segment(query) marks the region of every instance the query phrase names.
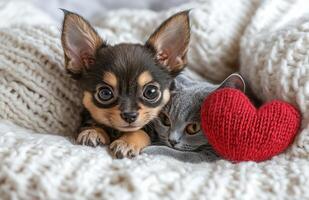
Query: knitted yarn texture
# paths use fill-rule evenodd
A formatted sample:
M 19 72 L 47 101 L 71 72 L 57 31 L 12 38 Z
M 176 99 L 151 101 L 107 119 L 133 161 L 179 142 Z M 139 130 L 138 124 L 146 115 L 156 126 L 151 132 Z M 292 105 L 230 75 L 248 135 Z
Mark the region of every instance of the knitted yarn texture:
M 280 99 L 289 102 L 298 107 L 301 112 L 303 120 L 302 125 L 303 130 L 298 135 L 291 149 L 291 156 L 299 156 L 308 158 L 309 154 L 309 79 L 308 71 L 309 61 L 309 1 L 305 0 L 294 0 L 296 1 L 285 0 L 279 1 L 273 0 L 263 2 L 256 12 L 251 22 L 246 29 L 245 33 L 241 40 L 241 65 L 240 72 L 246 79 L 252 88 L 257 97 L 264 101 L 269 101 L 273 99 Z
M 212 163 L 205 162 L 198 164 L 181 162 L 165 156 L 159 156 L 141 155 L 134 159 L 128 159 L 116 160 L 111 157 L 106 148 L 99 147 L 95 148 L 73 144 L 64 137 L 52 135 L 34 133 L 28 130 L 0 121 L 0 196 L 2 200 L 17 199 L 84 199 L 99 200 L 104 199 L 115 200 L 124 199 L 128 200 L 161 199 L 195 199 L 199 200 L 210 199 L 281 199 L 309 199 L 309 163 L 308 159 L 294 157 L 288 160 L 283 153 L 268 161 L 259 163 L 251 162 L 244 162 L 236 164 L 223 160 Z
M 67 135 L 72 134 L 80 124 L 81 100 L 81 92 L 76 84 L 66 73 L 63 63 L 63 52 L 59 40 L 59 29 L 45 26 L 23 26 L 21 27 L 0 28 L 0 72 L 1 76 L 0 83 L 0 118 L 11 120 L 20 125 L 40 132 Z
M 207 97 L 202 106 L 201 113 L 202 126 L 205 134 L 209 142 L 220 155 L 226 159 L 234 161 L 264 161 L 284 151 L 292 142 L 298 131 L 300 124 L 300 114 L 293 106 L 281 101 L 273 101 L 264 105 L 259 108 L 255 108 L 247 97 L 239 90 L 226 88 L 218 90 Z
M 59 30 L 53 26 L 31 26 L 26 23 L 18 27 L 6 17 L 12 15 L 1 14 L 1 20 L 9 29 L 1 29 L 1 51 L 0 55 L 1 91 L 9 91 L 0 95 L 1 102 L 7 102 L 1 105 L 1 115 L 20 125 L 39 131 L 34 131 L 16 126 L 9 122 L 0 120 L 0 198 L 5 199 L 135 199 L 298 199 L 309 199 L 309 119 L 306 114 L 308 101 L 294 101 L 294 105 L 299 105 L 303 115 L 302 130 L 297 140 L 288 151 L 267 161 L 259 163 L 247 162 L 236 164 L 223 160 L 212 163 L 189 164 L 177 161 L 169 157 L 141 155 L 134 159 L 113 160 L 105 147 L 94 148 L 72 144 L 67 138 L 43 133 L 66 132 L 72 128 L 71 124 L 76 122 L 80 106 L 78 89 L 74 82 L 63 74 L 62 52 L 59 39 Z M 203 71 L 204 77 L 209 77 L 213 80 L 222 80 L 231 72 L 237 70 L 237 60 L 241 59 L 241 69 L 257 91 L 257 95 L 270 100 L 274 95 L 289 96 L 284 100 L 303 99 L 307 95 L 306 84 L 307 71 L 303 64 L 307 59 L 296 59 L 302 54 L 295 54 L 294 61 L 298 65 L 270 65 L 275 68 L 268 68 L 267 64 L 275 60 L 280 61 L 282 57 L 292 58 L 290 52 L 299 52 L 306 51 L 306 37 L 303 37 L 303 42 L 281 47 L 286 41 L 295 42 L 298 36 L 305 36 L 305 32 L 295 30 L 298 35 L 289 37 L 279 37 L 278 42 L 272 44 L 280 34 L 289 31 L 288 23 L 281 23 L 278 34 L 269 31 L 280 26 L 271 26 L 288 14 L 288 8 L 299 11 L 300 15 L 306 16 L 302 11 L 308 9 L 294 0 L 270 0 L 258 2 L 246 0 L 199 0 L 180 6 L 159 13 L 147 10 L 124 10 L 107 12 L 99 16 L 100 34 L 111 43 L 120 41 L 131 42 L 140 42 L 145 41 L 154 28 L 170 13 L 185 9 L 194 4 L 197 8 L 192 10 L 193 17 L 191 24 L 193 30 L 188 62 L 195 65 L 196 71 Z M 31 109 L 47 111 L 46 104 L 55 104 L 45 121 L 45 114 L 38 115 Z M 23 11 L 23 7 L 19 7 L 15 4 L 5 11 L 19 13 Z M 269 51 L 268 44 L 279 47 L 284 54 Z M 20 95 L 27 96 L 27 104 L 34 102 L 29 109 L 21 100 Z M 300 75 L 298 80 L 287 75 L 289 71 Z M 58 119 L 70 121 L 64 129 Z M 285 73 L 282 80 L 274 69 Z M 259 27 L 264 27 L 266 20 L 268 25 L 261 34 Z M 66 115 L 69 119 L 59 116 L 60 113 Z M 294 88 L 293 92 L 282 88 Z M 293 27 L 296 18 L 289 25 Z M 31 74 L 41 78 L 33 79 Z M 273 39 L 265 42 L 267 37 Z M 59 112 L 63 109 L 69 113 Z M 239 47 L 242 53 L 239 58 Z M 11 72 L 19 73 L 18 77 Z M 23 109 L 18 111 L 20 104 Z M 18 107 L 8 107 L 12 104 Z M 262 46 L 257 49 L 259 42 Z M 268 89 L 274 87 L 276 91 Z M 27 76 L 23 76 L 25 70 Z

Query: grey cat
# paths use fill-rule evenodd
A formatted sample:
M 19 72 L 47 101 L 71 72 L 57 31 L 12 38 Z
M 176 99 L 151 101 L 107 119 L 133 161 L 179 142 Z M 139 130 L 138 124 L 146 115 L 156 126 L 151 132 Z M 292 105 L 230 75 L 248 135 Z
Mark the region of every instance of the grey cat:
M 142 153 L 150 154 L 170 156 L 182 161 L 196 163 L 206 161 L 213 161 L 218 159 L 218 157 L 209 144 L 206 137 L 201 130 L 200 121 L 200 108 L 205 98 L 212 92 L 219 88 L 228 87 L 239 89 L 243 91 L 245 90 L 245 84 L 243 78 L 238 74 L 232 74 L 219 85 L 215 85 L 188 74 L 180 75 L 175 79 L 173 93 L 170 101 L 163 109 L 158 118 L 153 121 L 152 127 L 154 131 L 154 135 L 152 135 L 153 145 L 145 148 Z

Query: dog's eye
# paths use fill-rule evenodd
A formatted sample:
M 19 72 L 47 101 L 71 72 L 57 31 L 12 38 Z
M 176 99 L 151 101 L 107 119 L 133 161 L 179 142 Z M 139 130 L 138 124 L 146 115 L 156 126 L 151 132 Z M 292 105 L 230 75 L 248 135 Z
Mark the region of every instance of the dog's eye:
M 160 94 L 159 88 L 155 85 L 147 85 L 144 90 L 143 94 L 144 98 L 146 98 L 148 100 L 152 101 L 157 100 Z
M 167 126 L 171 126 L 171 124 L 169 118 L 165 113 L 161 112 L 159 115 L 159 117 L 163 125 Z
M 200 131 L 200 124 L 196 123 L 192 123 L 186 126 L 186 131 L 189 135 L 193 135 Z
M 111 100 L 114 96 L 112 89 L 106 86 L 104 86 L 100 88 L 98 94 L 99 99 L 103 101 L 107 101 Z

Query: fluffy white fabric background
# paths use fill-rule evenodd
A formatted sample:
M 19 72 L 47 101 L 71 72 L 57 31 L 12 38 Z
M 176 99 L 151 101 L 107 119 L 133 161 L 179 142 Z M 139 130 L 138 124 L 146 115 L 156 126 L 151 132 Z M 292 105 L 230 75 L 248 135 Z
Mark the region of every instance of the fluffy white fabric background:
M 59 38 L 59 29 L 53 26 L 34 26 L 25 25 L 20 27 L 19 26 L 0 29 L 0 71 L 1 75 L 0 86 L 0 118 L 12 120 L 20 125 L 45 133 L 53 132 L 65 135 L 72 135 L 76 130 L 80 123 L 80 115 L 82 108 L 81 103 L 82 95 L 80 89 L 74 81 L 68 77 L 63 67 L 63 52 Z
M 305 199 L 309 198 L 308 188 L 309 180 L 308 160 L 297 158 L 286 159 L 283 154 L 272 160 L 258 164 L 253 162 L 234 164 L 222 160 L 215 163 L 207 163 L 195 164 L 185 163 L 163 156 L 151 156 L 143 155 L 134 159 L 112 160 L 105 148 L 95 148 L 84 146 L 74 145 L 68 139 L 59 136 L 36 134 L 24 129 L 15 126 L 3 120 L 0 124 L 0 158 L 1 162 L 0 169 L 0 199 L 135 199 L 229 199 Z
M 309 148 L 308 129 L 304 129 L 298 139 L 288 151 L 268 161 L 260 163 L 250 162 L 235 164 L 222 160 L 215 163 L 205 163 L 197 164 L 183 163 L 164 156 L 152 156 L 142 155 L 132 160 L 113 160 L 108 153 L 105 148 L 94 148 L 75 145 L 65 137 L 32 132 L 28 129 L 20 128 L 7 121 L 0 121 L 0 199 L 188 199 L 309 199 Z M 228 65 L 237 66 L 237 59 L 241 59 L 241 71 L 246 75 L 257 90 L 259 94 L 263 94 L 267 100 L 274 96 L 289 100 L 301 107 L 302 113 L 306 114 L 306 106 L 308 101 L 294 101 L 292 90 L 283 90 L 285 81 L 289 87 L 302 88 L 307 84 L 307 78 L 300 82 L 286 75 L 283 79 L 278 78 L 276 74 L 291 74 L 281 72 L 285 70 L 295 72 L 298 68 L 279 64 L 265 65 L 275 59 L 283 61 L 285 57 L 280 54 L 272 55 L 268 46 L 281 47 L 280 44 L 292 44 L 300 36 L 306 36 L 306 25 L 291 29 L 283 22 L 275 25 L 277 21 L 284 20 L 289 9 L 297 11 L 292 17 L 306 14 L 298 12 L 305 9 L 305 1 L 263 1 L 260 6 L 259 1 L 235 0 L 231 1 L 215 0 L 201 0 L 164 12 L 158 13 L 144 10 L 137 13 L 127 10 L 108 12 L 103 16 L 97 16 L 97 25 L 102 27 L 100 32 L 111 41 L 120 41 L 129 39 L 133 41 L 142 41 L 155 25 L 165 17 L 174 11 L 191 6 L 199 6 L 192 18 L 193 42 L 191 49 L 196 48 L 196 52 L 189 54 L 189 62 L 198 69 L 204 69 L 213 80 L 219 80 L 228 73 L 237 69 Z M 18 34 L 28 29 L 27 34 L 35 34 L 38 28 L 32 26 L 12 28 L 14 20 L 22 21 L 22 19 L 13 17 L 13 21 L 3 20 L 2 26 L 10 27 L 1 31 L 23 41 Z M 41 11 L 30 9 L 23 15 L 23 9 L 15 5 L 11 8 L 31 24 L 41 23 L 40 19 L 34 18 L 30 21 L 31 16 L 43 16 Z M 290 56 L 289 52 L 299 52 L 307 43 L 301 43 L 297 45 L 287 45 L 278 52 L 285 50 L 291 61 L 297 60 L 300 56 Z M 48 50 L 45 55 L 61 56 L 58 50 L 52 53 Z M 290 30 L 294 33 L 299 33 L 290 38 L 288 34 L 279 35 Z M 242 32 L 246 32 L 241 44 L 241 57 L 237 53 L 240 47 Z M 303 62 L 305 67 L 309 59 L 299 59 L 299 63 Z M 48 49 L 43 41 L 38 49 Z M 307 74 L 307 68 L 303 67 L 300 74 Z M 8 71 L 8 65 L 1 65 L 0 70 L 2 76 L 1 67 Z M 8 49 L 20 49 L 17 45 L 8 47 Z M 306 118 L 303 122 L 303 129 L 308 125 Z M 41 29 L 48 32 L 53 29 L 45 27 Z M 264 27 L 261 35 L 259 27 Z M 267 89 L 275 87 L 275 91 Z M 5 19 L 6 14 L 0 14 Z M 43 62 L 40 67 L 45 67 Z M 52 130 L 49 134 L 55 134 Z M 264 45 L 258 46 L 259 42 Z M 307 93 L 296 93 L 300 95 Z
M 38 7 L 45 11 L 51 17 L 61 23 L 63 16 L 61 12 L 60 13 L 58 8 L 65 8 L 72 11 L 82 14 L 86 18 L 90 19 L 94 16 L 98 15 L 98 14 L 107 12 L 111 10 L 126 8 L 127 9 L 146 9 L 160 11 L 178 5 L 189 2 L 194 0 L 166 0 L 162 1 L 154 0 L 136 0 L 128 2 L 127 0 L 93 0 L 89 1 L 55 0 L 51 0 L 47 3 L 41 0 L 29 0 Z
M 294 156 L 303 157 L 309 159 L 309 70 L 309 1 L 305 0 L 292 1 L 288 0 L 277 1 L 273 0 L 271 1 L 266 1 L 260 6 L 251 22 L 248 26 L 241 42 L 241 72 L 252 87 L 255 94 L 264 101 L 269 101 L 273 99 L 281 99 L 290 102 L 299 108 L 302 114 L 303 119 L 302 126 L 303 128 L 290 150 L 289 155 Z

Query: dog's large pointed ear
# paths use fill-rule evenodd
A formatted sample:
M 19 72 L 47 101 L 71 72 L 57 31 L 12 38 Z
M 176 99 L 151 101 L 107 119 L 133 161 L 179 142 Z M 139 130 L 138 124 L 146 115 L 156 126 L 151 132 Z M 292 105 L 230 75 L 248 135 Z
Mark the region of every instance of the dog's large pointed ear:
M 146 42 L 146 46 L 151 47 L 156 53 L 156 59 L 164 66 L 169 70 L 171 74 L 178 74 L 184 67 L 186 63 L 186 56 L 189 44 L 190 36 L 190 32 L 189 11 L 184 11 L 175 14 L 162 23 L 159 27 L 150 37 Z
M 245 92 L 246 88 L 245 82 L 241 75 L 237 73 L 234 73 L 229 76 L 223 81 L 219 87 L 220 88 L 232 88 L 240 90 L 244 92 Z
M 65 63 L 67 71 L 74 75 L 80 75 L 83 70 L 87 70 L 95 61 L 95 55 L 97 51 L 101 46 L 105 44 L 101 38 L 92 26 L 83 18 L 77 14 L 64 10 L 63 9 L 64 14 L 64 18 L 63 23 L 61 39 L 63 48 L 64 49 Z

